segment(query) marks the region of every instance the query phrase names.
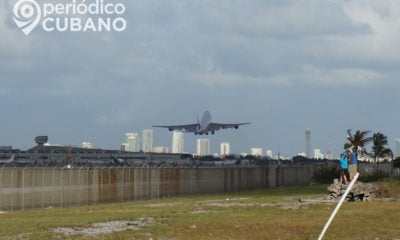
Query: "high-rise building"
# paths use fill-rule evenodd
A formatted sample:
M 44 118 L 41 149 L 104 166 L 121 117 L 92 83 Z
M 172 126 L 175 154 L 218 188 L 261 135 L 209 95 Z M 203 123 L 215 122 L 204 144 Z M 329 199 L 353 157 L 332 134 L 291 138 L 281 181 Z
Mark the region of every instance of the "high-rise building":
M 89 149 L 93 148 L 92 147 L 92 144 L 89 142 L 82 142 L 82 148 Z
M 317 160 L 320 160 L 324 158 L 323 154 L 322 154 L 320 149 L 314 149 L 314 156 L 313 158 Z
M 197 155 L 201 156 L 205 156 L 210 154 L 210 143 L 209 139 L 197 139 Z
M 121 144 L 121 151 L 126 151 L 127 147 L 126 146 L 127 144 L 125 142 Z
M 305 131 L 306 148 L 305 154 L 306 152 L 306 157 L 311 158 L 311 130 L 310 128 L 306 128 Z
M 333 160 L 333 152 L 330 150 L 328 150 L 326 154 L 326 159 L 331 160 Z
M 273 152 L 271 150 L 267 150 L 266 152 L 266 156 L 271 159 L 273 158 Z
M 139 150 L 139 134 L 137 133 L 126 133 L 125 146 L 125 150 L 131 152 L 138 152 Z
M 172 143 L 171 152 L 174 153 L 184 153 L 184 132 L 174 131 L 172 135 Z
M 251 151 L 251 155 L 257 157 L 261 157 L 262 155 L 262 148 L 252 148 L 250 149 Z
M 230 154 L 230 144 L 228 142 L 224 142 L 220 144 L 220 151 L 221 157 L 224 157 Z
M 400 138 L 397 138 L 395 141 L 396 156 L 396 157 L 400 157 Z
M 328 143 L 328 149 L 326 155 L 326 157 L 325 158 L 329 160 L 333 160 L 334 156 L 333 149 L 333 143 Z
M 151 129 L 144 129 L 142 133 L 142 150 L 145 152 L 151 152 L 153 151 L 154 135 L 153 130 Z

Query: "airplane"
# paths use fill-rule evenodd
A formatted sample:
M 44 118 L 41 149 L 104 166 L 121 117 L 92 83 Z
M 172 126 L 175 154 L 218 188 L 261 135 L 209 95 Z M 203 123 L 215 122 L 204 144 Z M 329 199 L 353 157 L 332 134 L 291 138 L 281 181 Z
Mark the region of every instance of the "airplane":
M 124 159 L 120 158 L 117 158 L 115 157 L 110 160 L 105 162 L 105 165 L 114 166 L 121 166 L 126 164 L 126 161 Z
M 202 134 L 208 135 L 209 133 L 214 134 L 216 130 L 231 128 L 238 129 L 240 125 L 243 125 L 250 124 L 250 122 L 240 123 L 215 123 L 211 122 L 211 115 L 209 111 L 205 111 L 201 119 L 201 122 L 198 118 L 196 123 L 192 124 L 180 125 L 156 125 L 151 127 L 155 127 L 168 128 L 169 131 L 173 131 L 192 132 L 196 135 L 204 135 Z
M 4 164 L 8 164 L 13 162 L 15 158 L 15 157 L 13 154 L 10 159 L 4 160 L 0 160 L 0 165 Z

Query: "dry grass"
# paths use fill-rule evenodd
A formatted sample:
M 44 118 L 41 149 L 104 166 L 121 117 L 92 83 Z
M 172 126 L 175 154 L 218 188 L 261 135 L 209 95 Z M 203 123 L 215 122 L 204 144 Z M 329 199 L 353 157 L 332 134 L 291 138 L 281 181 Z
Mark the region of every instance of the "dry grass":
M 378 197 L 385 198 L 400 198 L 400 179 L 393 178 L 389 178 L 382 181 L 381 181 L 376 184 L 378 187 Z
M 155 200 L 64 209 L 52 209 L 7 213 L 0 214 L 0 239 L 156 239 L 316 239 L 335 206 L 334 204 L 311 204 L 299 205 L 298 198 L 314 198 L 327 195 L 326 186 L 315 186 L 269 189 L 260 191 L 244 192 L 228 194 L 207 195 Z M 363 202 L 345 203 L 325 235 L 325 239 L 400 239 L 400 224 L 398 220 L 398 213 L 400 209 L 400 201 L 375 201 L 373 202 Z M 88 227 L 95 223 L 113 221 L 133 221 L 148 218 L 154 219 L 154 223 L 143 226 L 137 230 L 128 230 L 111 234 L 91 236 L 80 235 L 65 235 L 54 231 L 55 228 L 66 227 Z M 400 192 L 400 185 L 398 181 L 379 183 L 380 190 L 390 192 Z

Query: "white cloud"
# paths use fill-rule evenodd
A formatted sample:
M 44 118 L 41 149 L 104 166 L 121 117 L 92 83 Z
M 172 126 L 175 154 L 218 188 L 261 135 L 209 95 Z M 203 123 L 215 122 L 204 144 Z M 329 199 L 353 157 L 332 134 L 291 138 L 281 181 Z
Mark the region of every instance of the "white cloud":
M 17 27 L 12 20 L 12 5 L 5 2 L 5 0 L 1 0 L 0 3 L 0 52 L 2 55 L 21 54 L 27 51 L 31 45 L 27 38 Z
M 197 74 L 190 76 L 193 80 L 201 83 L 209 87 L 217 87 L 215 86 L 234 88 L 239 88 L 243 86 L 255 88 L 260 87 L 264 87 L 268 86 L 269 87 L 273 86 L 278 87 L 288 87 L 293 86 L 293 80 L 287 76 L 283 75 L 270 76 L 264 77 L 262 76 L 258 77 L 254 77 L 247 75 L 238 74 L 232 73 L 224 73 L 216 71 L 201 74 Z
M 344 5 L 345 11 L 356 26 L 357 25 L 366 25 L 370 28 L 370 33 L 350 39 L 347 39 L 349 49 L 361 56 L 365 57 L 374 61 L 400 61 L 400 51 L 398 47 L 396 47 L 400 41 L 400 2 L 396 0 L 375 1 L 367 0 L 356 0 L 354 1 L 350 1 Z
M 383 80 L 383 77 L 378 73 L 368 69 L 352 68 L 342 68 L 328 69 L 318 68 L 315 66 L 308 65 L 304 65 L 302 68 L 302 74 L 300 74 L 299 78 L 306 82 L 316 84 L 325 85 L 348 86 L 361 87 L 366 87 L 377 84 Z

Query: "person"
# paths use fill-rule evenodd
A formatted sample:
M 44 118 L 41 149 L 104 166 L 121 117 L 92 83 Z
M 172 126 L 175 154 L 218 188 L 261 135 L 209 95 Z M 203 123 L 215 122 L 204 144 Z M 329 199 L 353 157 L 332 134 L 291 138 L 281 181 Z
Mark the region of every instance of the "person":
M 354 152 L 350 149 L 347 151 L 348 155 L 348 166 L 349 176 L 350 182 L 353 179 L 357 172 L 357 169 L 358 161 L 356 152 Z
M 340 157 L 339 161 L 340 165 L 340 179 L 339 177 L 340 183 L 342 183 L 343 185 L 343 181 L 345 186 L 346 185 L 347 185 L 348 166 L 348 160 L 345 156 L 344 158 L 344 154 L 341 154 Z

